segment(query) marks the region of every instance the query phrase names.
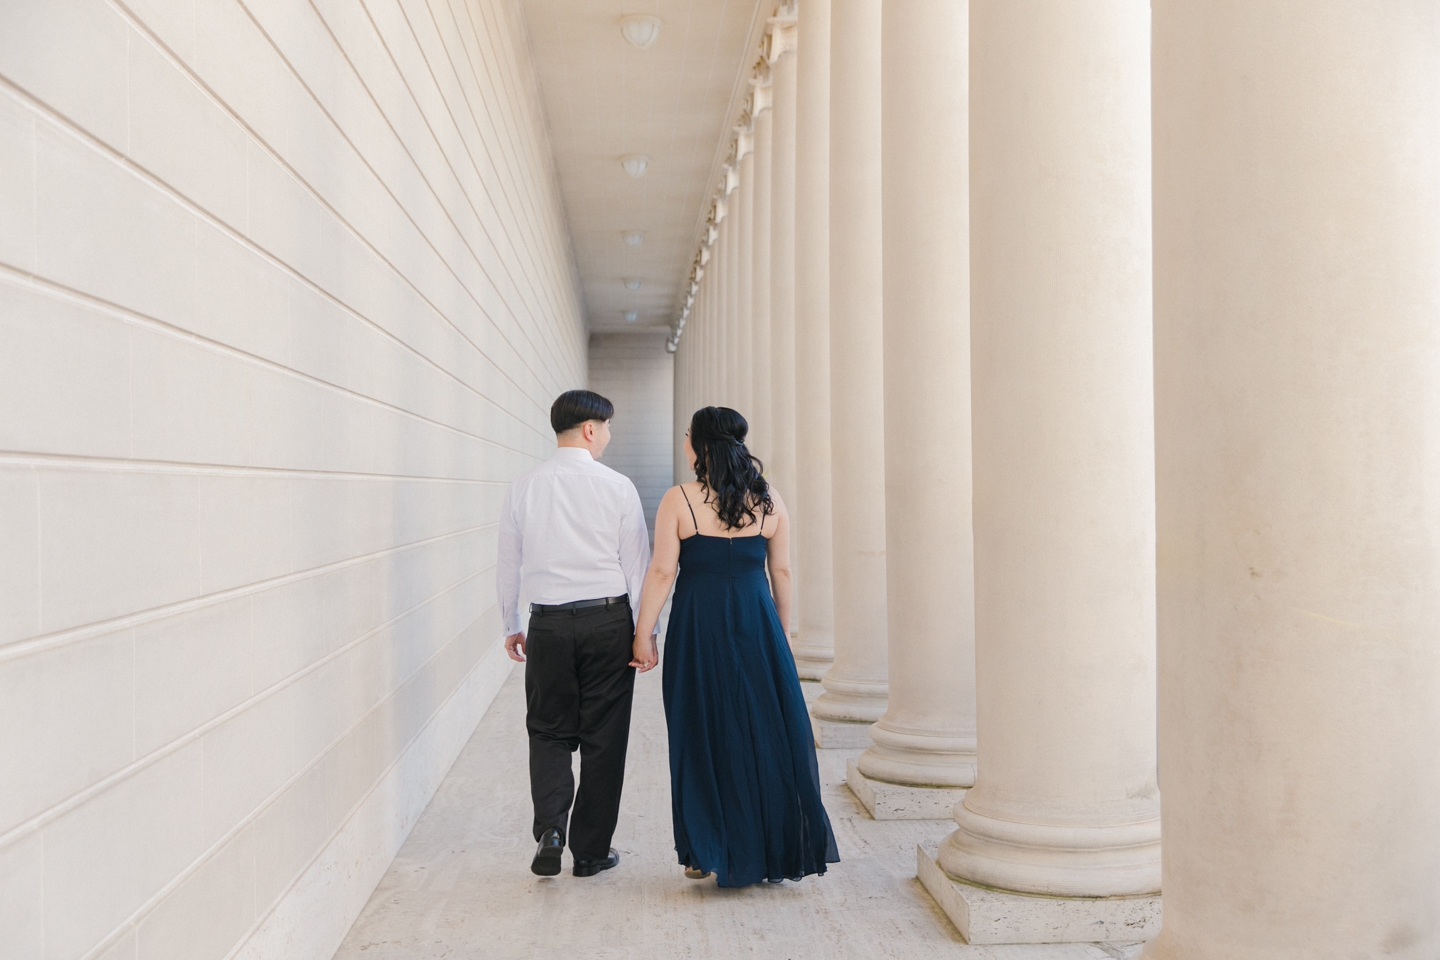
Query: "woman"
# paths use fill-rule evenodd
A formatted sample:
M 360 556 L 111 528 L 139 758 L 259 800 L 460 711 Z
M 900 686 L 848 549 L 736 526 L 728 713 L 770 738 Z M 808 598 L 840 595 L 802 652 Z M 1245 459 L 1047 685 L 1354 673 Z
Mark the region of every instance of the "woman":
M 830 824 L 822 803 L 811 726 L 784 627 L 790 617 L 791 579 L 788 552 L 788 518 L 781 496 L 761 477 L 761 464 L 743 444 L 749 426 L 739 412 L 708 406 L 694 413 L 684 447 L 697 480 L 668 490 L 657 511 L 654 557 L 643 588 L 634 646 L 635 666 L 645 672 L 658 661 L 652 634 L 673 580 L 675 591 L 668 627 L 663 682 L 672 782 L 672 815 L 677 852 L 689 878 L 702 879 L 714 873 L 720 886 L 731 887 L 821 874 L 839 858 Z

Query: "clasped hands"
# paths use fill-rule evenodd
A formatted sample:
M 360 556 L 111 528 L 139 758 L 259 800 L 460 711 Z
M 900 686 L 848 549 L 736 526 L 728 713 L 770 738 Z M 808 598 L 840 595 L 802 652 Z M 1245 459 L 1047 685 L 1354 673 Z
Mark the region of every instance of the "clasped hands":
M 632 659 L 630 666 L 636 668 L 641 674 L 655 668 L 658 662 L 657 638 L 654 633 L 644 637 L 636 633 L 632 645 Z

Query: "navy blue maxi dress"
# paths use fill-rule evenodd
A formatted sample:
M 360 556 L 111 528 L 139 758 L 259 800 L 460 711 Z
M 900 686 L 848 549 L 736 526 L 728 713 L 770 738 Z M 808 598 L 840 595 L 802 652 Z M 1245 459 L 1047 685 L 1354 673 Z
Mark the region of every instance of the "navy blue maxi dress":
M 763 536 L 715 537 L 696 534 L 681 541 L 679 569 L 666 636 L 662 683 L 669 739 L 674 837 L 679 860 L 685 866 L 715 873 L 720 887 L 731 887 L 821 874 L 840 857 L 822 800 L 812 731 L 794 662 L 765 575 L 767 541 Z

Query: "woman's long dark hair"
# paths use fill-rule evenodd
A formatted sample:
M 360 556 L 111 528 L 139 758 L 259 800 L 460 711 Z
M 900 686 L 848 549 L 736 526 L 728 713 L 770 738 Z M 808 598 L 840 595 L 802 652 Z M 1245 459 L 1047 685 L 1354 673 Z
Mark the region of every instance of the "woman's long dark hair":
M 708 490 L 720 521 L 729 530 L 761 521 L 775 509 L 760 459 L 752 455 L 744 443 L 749 426 L 742 415 L 731 408 L 708 406 L 694 412 L 690 426 L 690 441 L 696 456 L 695 477 Z

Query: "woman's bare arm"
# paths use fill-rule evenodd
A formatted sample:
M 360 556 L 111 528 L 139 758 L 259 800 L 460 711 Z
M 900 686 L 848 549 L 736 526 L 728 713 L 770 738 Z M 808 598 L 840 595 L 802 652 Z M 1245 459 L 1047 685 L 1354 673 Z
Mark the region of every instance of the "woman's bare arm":
M 775 525 L 769 537 L 767 548 L 767 559 L 772 593 L 780 620 L 788 635 L 792 629 L 791 614 L 793 582 L 791 570 L 789 540 L 790 534 L 788 512 L 778 491 L 772 485 L 770 492 L 775 505 L 775 513 L 766 519 L 765 526 Z
M 683 496 L 678 487 L 672 487 L 664 496 L 657 510 L 653 556 L 642 587 L 640 606 L 632 648 L 633 659 L 631 665 L 646 673 L 658 663 L 658 652 L 655 647 L 654 636 L 660 613 L 668 597 L 677 572 L 680 547 L 679 523 L 683 508 L 681 501 Z

